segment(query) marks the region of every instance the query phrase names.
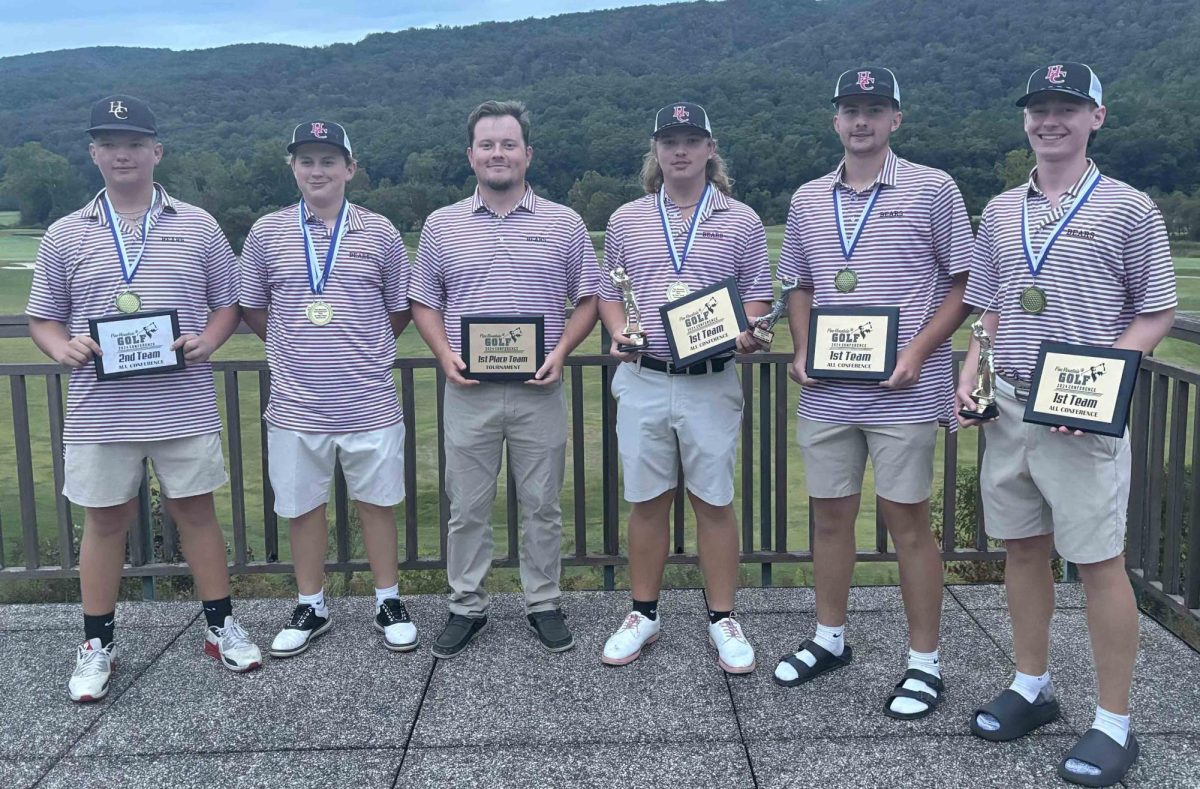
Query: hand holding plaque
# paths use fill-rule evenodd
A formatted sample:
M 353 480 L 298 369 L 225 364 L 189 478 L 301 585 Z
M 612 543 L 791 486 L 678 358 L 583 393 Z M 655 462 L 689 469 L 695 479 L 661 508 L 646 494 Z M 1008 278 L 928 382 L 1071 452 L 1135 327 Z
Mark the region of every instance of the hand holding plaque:
M 799 278 L 793 280 L 781 279 L 781 293 L 778 299 L 773 301 L 770 311 L 765 315 L 755 320 L 751 334 L 756 341 L 769 350 L 775 335 L 773 328 L 780 319 L 787 311 L 788 298 L 790 293 L 799 287 Z
M 642 321 L 640 311 L 637 304 L 631 280 L 623 267 L 617 266 L 609 272 L 610 281 L 622 292 L 623 305 L 626 318 L 626 324 L 622 332 L 630 341 L 629 343 L 618 343 L 617 350 L 623 353 L 629 353 L 643 351 L 646 346 L 646 334 L 642 327 Z
M 180 370 L 185 367 L 184 350 L 174 345 L 181 338 L 177 310 L 171 310 L 117 315 L 89 320 L 90 335 L 102 353 L 94 357 L 97 379 L 103 381 Z
M 1023 418 L 1025 422 L 1115 437 L 1124 435 L 1131 401 L 1141 359 L 1141 351 L 1056 342 L 1042 341 Z
M 747 320 L 735 278 L 729 278 L 661 306 L 660 315 L 670 346 L 675 368 L 681 368 L 735 351 L 738 335 L 747 329 Z
M 514 315 L 478 315 L 461 317 L 461 356 L 467 368 L 461 372 L 464 378 L 486 381 L 523 381 L 532 379 L 545 362 L 544 316 Z
M 963 408 L 958 412 L 962 419 L 988 421 L 999 417 L 999 409 L 996 401 L 995 386 L 995 366 L 993 345 L 981 320 L 977 320 L 971 326 L 972 334 L 977 344 L 978 349 L 976 375 L 976 386 L 971 392 L 971 399 L 977 404 L 975 409 Z
M 806 368 L 807 377 L 815 379 L 886 381 L 895 369 L 899 316 L 899 307 L 814 307 L 810 313 Z

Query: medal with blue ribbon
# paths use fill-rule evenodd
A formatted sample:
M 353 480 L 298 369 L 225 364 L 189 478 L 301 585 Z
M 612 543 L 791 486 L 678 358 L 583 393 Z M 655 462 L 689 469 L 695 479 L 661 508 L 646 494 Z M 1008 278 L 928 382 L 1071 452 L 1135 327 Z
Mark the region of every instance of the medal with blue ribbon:
M 849 262 L 858 244 L 878 197 L 881 185 L 877 183 L 873 189 L 865 207 L 855 226 L 848 235 L 841 207 L 840 190 L 836 184 L 833 189 L 833 199 L 835 219 L 841 251 L 845 261 Z M 856 289 L 858 280 L 857 273 L 847 265 L 835 273 L 834 286 L 839 292 L 848 293 Z
M 1035 280 L 1055 242 L 1087 201 L 1102 178 L 1097 169 L 1094 174 L 1085 184 L 1079 197 L 1074 203 L 1070 210 L 1063 215 L 1052 229 L 1046 242 L 1039 251 L 1035 253 L 1029 227 L 1029 196 L 1027 192 L 1022 201 L 1022 222 L 1021 226 L 1023 251 L 1028 268 Z M 1044 312 L 1047 302 L 1046 293 L 1041 287 L 1029 286 L 1022 291 L 1019 301 L 1020 305 L 1025 312 L 1036 315 Z
M 685 246 L 681 255 L 676 246 L 670 228 L 666 203 L 666 193 L 665 186 L 659 189 L 657 203 L 664 235 L 674 271 L 678 277 L 681 273 L 695 239 L 702 215 L 708 205 L 711 195 L 711 183 L 707 183 L 696 206 L 686 236 Z M 668 285 L 665 298 L 670 302 L 686 296 L 690 293 L 690 287 L 680 279 Z
M 119 312 L 129 314 L 137 312 L 141 307 L 141 297 L 131 289 L 131 284 L 137 272 L 148 241 L 148 233 L 155 206 L 158 200 L 158 191 L 154 188 L 150 205 L 142 219 L 140 246 L 135 257 L 131 260 L 124 242 L 123 235 L 117 226 L 117 214 L 105 190 L 102 203 L 113 240 L 115 249 L 122 269 L 122 274 L 125 285 L 124 290 L 115 297 L 115 306 Z
M 334 226 L 324 261 L 322 266 L 317 255 L 307 224 L 307 207 L 302 199 L 299 204 L 298 219 L 304 245 L 310 289 L 315 296 L 321 296 L 331 274 L 341 242 L 347 230 L 345 219 L 348 208 L 348 201 L 344 200 Z M 332 306 L 319 297 L 307 306 L 305 312 L 308 319 L 313 325 L 324 326 L 331 322 L 333 318 Z

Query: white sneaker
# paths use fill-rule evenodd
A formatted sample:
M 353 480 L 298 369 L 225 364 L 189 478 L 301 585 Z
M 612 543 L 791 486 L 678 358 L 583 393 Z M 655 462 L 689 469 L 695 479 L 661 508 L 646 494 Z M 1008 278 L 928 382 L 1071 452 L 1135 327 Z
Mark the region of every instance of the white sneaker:
M 644 646 L 654 642 L 658 638 L 661 627 L 661 615 L 652 621 L 637 611 L 629 613 L 620 628 L 607 640 L 602 653 L 602 662 L 609 665 L 626 665 L 639 657 Z
M 206 629 L 204 650 L 206 654 L 220 661 L 223 666 L 232 671 L 240 673 L 249 671 L 262 665 L 261 651 L 250 639 L 246 632 L 232 616 L 226 616 L 223 627 L 210 626 Z
M 403 603 L 397 598 L 388 598 L 378 607 L 374 622 L 374 628 L 383 635 L 385 647 L 391 651 L 406 652 L 415 649 L 418 645 L 418 633 Z
M 726 673 L 740 674 L 752 672 L 756 668 L 755 653 L 745 636 L 739 623 L 733 617 L 726 617 L 708 626 L 709 641 L 718 651 L 718 664 Z
M 78 646 L 76 666 L 68 684 L 70 698 L 76 702 L 87 702 L 98 701 L 108 694 L 111 673 L 116 666 L 117 654 L 115 642 L 111 642 L 107 647 L 101 647 L 100 639 L 93 638 Z

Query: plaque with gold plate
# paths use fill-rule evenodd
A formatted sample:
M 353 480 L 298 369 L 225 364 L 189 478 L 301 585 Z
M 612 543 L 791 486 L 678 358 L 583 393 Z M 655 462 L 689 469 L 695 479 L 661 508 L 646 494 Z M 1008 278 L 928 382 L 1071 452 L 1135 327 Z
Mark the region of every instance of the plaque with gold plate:
M 545 361 L 544 341 L 545 337 L 544 317 L 540 315 L 475 315 L 461 317 L 461 356 L 468 368 L 461 374 L 466 378 L 482 381 L 522 381 L 532 379 Z
M 899 317 L 899 307 L 815 307 L 810 311 L 806 369 L 808 377 L 816 379 L 882 381 L 890 377 L 895 368 Z
M 735 278 L 729 278 L 661 306 L 659 310 L 676 368 L 684 367 L 719 356 L 728 354 L 735 350 L 737 336 L 747 328 L 748 324 Z
M 1122 437 L 1126 428 L 1129 410 L 1142 355 L 1140 351 L 1048 341 L 1042 341 L 1026 405 L 1023 421 L 1053 427 L 1062 427 L 1114 437 Z

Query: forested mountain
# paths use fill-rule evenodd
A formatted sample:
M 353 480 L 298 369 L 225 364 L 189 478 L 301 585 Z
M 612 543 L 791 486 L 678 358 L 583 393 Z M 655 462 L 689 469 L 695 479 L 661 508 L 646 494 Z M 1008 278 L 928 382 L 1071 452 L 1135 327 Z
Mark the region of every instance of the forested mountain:
M 1092 150 L 1105 172 L 1146 189 L 1172 194 L 1185 211 L 1200 190 L 1200 95 L 1194 76 L 1200 48 L 1200 4 L 1192 0 L 961 0 L 952 4 L 909 0 L 725 0 L 572 14 L 541 20 L 374 34 L 356 44 L 309 48 L 274 45 L 241 45 L 201 51 L 95 48 L 0 59 L 0 151 L 34 141 L 71 164 L 44 200 L 40 221 L 74 207 L 76 196 L 98 185 L 98 175 L 87 160 L 85 128 L 89 103 L 110 92 L 126 92 L 146 98 L 156 110 L 167 155 L 160 174 L 171 190 L 212 210 L 236 238 L 259 213 L 293 199 L 294 186 L 281 164 L 283 142 L 296 122 L 320 116 L 346 123 L 364 171 L 355 198 L 391 216 L 404 229 L 416 228 L 430 210 L 465 193 L 472 183 L 466 160 L 465 116 L 486 98 L 521 98 L 533 115 L 531 181 L 545 196 L 574 204 L 593 228 L 601 227 L 612 207 L 638 192 L 634 181 L 655 108 L 681 98 L 705 104 L 736 181 L 735 191 L 770 223 L 781 221 L 795 186 L 832 168 L 840 151 L 830 127 L 832 83 L 840 70 L 868 63 L 893 67 L 901 84 L 906 122 L 893 141 L 899 154 L 954 174 L 973 213 L 1025 167 L 1024 156 L 1008 153 L 1026 148 L 1015 99 L 1030 71 L 1053 60 L 1081 60 L 1093 66 L 1105 83 L 1108 120 Z M 7 158 L 9 172 L 30 162 L 56 159 L 24 147 Z M 1184 219 L 1174 218 L 1176 232 L 1189 230 Z

